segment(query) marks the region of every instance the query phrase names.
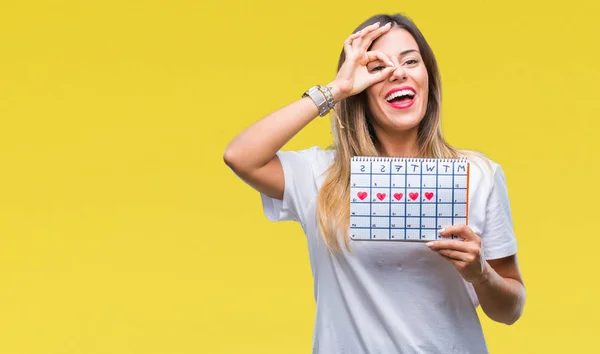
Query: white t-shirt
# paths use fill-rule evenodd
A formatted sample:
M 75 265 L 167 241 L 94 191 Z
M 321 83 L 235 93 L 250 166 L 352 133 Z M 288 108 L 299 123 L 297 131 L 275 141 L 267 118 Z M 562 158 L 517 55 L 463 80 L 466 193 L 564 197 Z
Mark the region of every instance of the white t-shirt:
M 315 147 L 299 151 L 278 152 L 285 176 L 284 200 L 277 200 L 261 194 L 265 214 L 271 221 L 292 220 L 300 223 L 306 235 L 313 278 L 316 313 L 313 340 L 313 353 L 333 354 L 340 353 L 379 353 L 383 354 L 404 353 L 484 353 L 488 352 L 476 309 L 478 302 L 472 285 L 465 281 L 451 264 L 422 243 L 349 241 L 351 253 L 345 249 L 342 236 L 338 235 L 342 251 L 334 255 L 328 251 L 320 233 L 316 216 L 316 205 L 318 192 L 325 178 L 324 173 L 333 161 L 334 152 Z M 469 225 L 482 239 L 485 259 L 497 259 L 515 254 L 517 250 L 504 174 L 500 166 L 490 160 L 493 171 L 481 160 L 471 160 L 469 191 Z

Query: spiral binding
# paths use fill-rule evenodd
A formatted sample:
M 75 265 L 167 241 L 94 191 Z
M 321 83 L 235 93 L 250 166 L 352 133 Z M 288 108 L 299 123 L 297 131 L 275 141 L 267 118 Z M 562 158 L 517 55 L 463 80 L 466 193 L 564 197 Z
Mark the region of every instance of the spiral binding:
M 469 162 L 468 157 L 450 158 L 426 158 L 404 157 L 387 157 L 365 156 L 353 156 L 351 160 L 353 162 L 357 161 L 358 162 L 437 162 L 452 162 L 465 163 Z

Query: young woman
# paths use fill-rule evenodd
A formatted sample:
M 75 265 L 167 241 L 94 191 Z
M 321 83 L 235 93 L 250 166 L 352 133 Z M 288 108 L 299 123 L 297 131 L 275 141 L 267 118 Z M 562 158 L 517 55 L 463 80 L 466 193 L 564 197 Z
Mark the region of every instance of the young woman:
M 409 19 L 401 15 L 376 15 L 364 22 L 346 40 L 339 60 L 337 77 L 324 87 L 313 87 L 300 99 L 268 115 L 243 131 L 231 141 L 224 154 L 224 161 L 241 179 L 260 192 L 265 213 L 270 220 L 295 220 L 301 224 L 307 237 L 316 299 L 316 315 L 312 353 L 487 353 L 487 348 L 476 310 L 479 303 L 487 316 L 496 321 L 508 324 L 514 323 L 524 310 L 525 292 L 516 257 L 517 250 L 504 174 L 499 165 L 477 153 L 455 149 L 443 139 L 440 122 L 441 96 L 440 77 L 433 52 L 421 33 Z M 471 163 L 469 195 L 469 225 L 451 225 L 439 233 L 444 239 L 426 243 L 350 241 L 348 237 L 350 188 L 350 161 L 353 156 L 419 157 L 444 158 L 467 157 Z M 324 150 L 314 147 L 299 151 L 280 151 L 286 142 L 319 115 L 324 115 L 333 107 L 333 150 Z M 459 235 L 460 239 L 446 238 L 451 235 Z

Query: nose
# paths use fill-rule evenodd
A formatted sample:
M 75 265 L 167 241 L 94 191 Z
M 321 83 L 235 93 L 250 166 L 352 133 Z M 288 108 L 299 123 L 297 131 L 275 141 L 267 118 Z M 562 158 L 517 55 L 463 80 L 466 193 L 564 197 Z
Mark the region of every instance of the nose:
M 405 68 L 401 65 L 397 65 L 395 70 L 393 72 L 389 79 L 391 81 L 402 80 L 406 80 L 407 78 L 407 76 Z

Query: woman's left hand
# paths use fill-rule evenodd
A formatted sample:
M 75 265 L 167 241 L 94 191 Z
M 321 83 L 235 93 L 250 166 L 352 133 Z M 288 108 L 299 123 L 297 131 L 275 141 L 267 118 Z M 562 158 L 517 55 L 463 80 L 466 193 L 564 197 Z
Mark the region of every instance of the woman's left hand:
M 450 237 L 455 234 L 464 240 L 438 240 L 430 242 L 426 244 L 431 250 L 436 252 L 453 264 L 462 276 L 467 282 L 475 284 L 483 282 L 486 278 L 486 263 L 483 253 L 481 238 L 473 232 L 471 228 L 465 225 L 455 225 L 443 228 L 439 235 L 443 237 Z

